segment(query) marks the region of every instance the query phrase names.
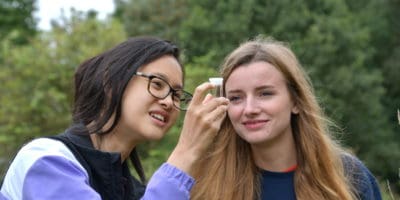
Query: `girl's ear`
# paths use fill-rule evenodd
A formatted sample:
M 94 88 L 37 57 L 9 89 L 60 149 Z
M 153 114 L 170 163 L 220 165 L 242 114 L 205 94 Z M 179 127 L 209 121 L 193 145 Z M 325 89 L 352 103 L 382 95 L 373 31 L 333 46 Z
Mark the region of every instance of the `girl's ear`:
M 291 110 L 292 113 L 294 114 L 298 114 L 299 113 L 299 109 L 298 109 L 297 105 L 293 105 L 292 109 Z

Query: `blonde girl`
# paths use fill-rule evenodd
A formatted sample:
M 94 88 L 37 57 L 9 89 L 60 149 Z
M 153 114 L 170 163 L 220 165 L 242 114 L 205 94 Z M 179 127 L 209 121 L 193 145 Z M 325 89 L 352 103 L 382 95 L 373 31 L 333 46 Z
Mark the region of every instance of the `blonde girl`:
M 317 101 L 310 81 L 293 52 L 284 43 L 260 37 L 254 40 L 245 42 L 227 56 L 222 66 L 223 88 L 224 94 L 230 101 L 227 112 L 227 116 L 215 141 L 210 148 L 207 155 L 197 166 L 194 176 L 197 182 L 191 193 L 191 199 L 214 200 L 288 199 L 311 200 L 321 200 L 382 199 L 375 179 L 367 168 L 355 157 L 345 152 L 331 136 L 329 129 L 329 122 L 323 113 Z

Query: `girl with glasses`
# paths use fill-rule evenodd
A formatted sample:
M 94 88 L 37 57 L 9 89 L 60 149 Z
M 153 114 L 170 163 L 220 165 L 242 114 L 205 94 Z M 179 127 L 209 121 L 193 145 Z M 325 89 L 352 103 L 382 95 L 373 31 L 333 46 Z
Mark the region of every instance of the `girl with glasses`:
M 347 152 L 331 137 L 328 121 L 324 116 L 315 96 L 309 79 L 292 51 L 284 43 L 260 37 L 252 41 L 246 42 L 229 54 L 222 66 L 223 88 L 224 94 L 230 101 L 228 106 L 227 115 L 216 138 L 207 153 L 193 172 L 197 182 L 192 191 L 192 200 L 216 199 L 221 200 L 252 200 L 256 199 L 269 200 L 350 200 L 359 199 L 366 200 L 381 199 L 379 188 L 375 179 L 371 173 L 359 159 Z
M 138 37 L 129 39 L 113 48 L 83 62 L 75 72 L 75 98 L 72 116 L 73 122 L 65 132 L 56 136 L 35 139 L 24 146 L 18 153 L 8 170 L 1 189 L 0 197 L 8 199 L 80 199 L 84 200 L 155 199 L 189 199 L 190 191 L 195 181 L 191 176 L 193 168 L 215 136 L 225 115 L 228 100 L 222 97 L 215 98 L 205 93 L 214 87 L 207 82 L 197 87 L 193 96 L 183 90 L 184 70 L 179 60 L 179 51 L 175 45 L 167 41 L 151 37 Z M 136 149 L 137 144 L 147 141 L 161 139 L 176 121 L 181 110 L 186 111 L 184 123 L 178 143 L 168 159 L 154 174 L 145 187 L 146 179 Z M 128 165 L 129 159 L 139 176 L 140 181 L 131 175 Z

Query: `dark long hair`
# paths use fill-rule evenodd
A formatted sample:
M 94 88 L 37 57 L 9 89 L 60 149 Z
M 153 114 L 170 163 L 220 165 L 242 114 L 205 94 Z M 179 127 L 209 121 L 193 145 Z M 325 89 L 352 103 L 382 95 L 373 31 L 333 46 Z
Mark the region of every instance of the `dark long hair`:
M 174 56 L 179 62 L 179 50 L 175 45 L 168 41 L 153 37 L 143 36 L 128 39 L 128 40 L 119 44 L 113 48 L 83 62 L 77 69 L 75 73 L 75 97 L 72 116 L 73 122 L 71 127 L 71 131 L 76 134 L 91 134 L 93 133 L 101 135 L 108 134 L 114 129 L 121 117 L 121 102 L 123 94 L 128 83 L 133 75 L 139 67 L 149 63 L 165 55 L 169 55 Z M 139 159 L 136 149 L 134 149 L 130 155 L 130 159 L 140 177 L 142 182 L 145 182 L 144 172 Z M 104 125 L 113 117 L 111 125 L 104 130 Z

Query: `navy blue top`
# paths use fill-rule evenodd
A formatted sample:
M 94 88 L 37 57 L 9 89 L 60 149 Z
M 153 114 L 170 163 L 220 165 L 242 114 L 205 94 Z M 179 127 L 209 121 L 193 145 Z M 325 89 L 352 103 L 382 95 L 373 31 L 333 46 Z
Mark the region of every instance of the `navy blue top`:
M 294 171 L 288 172 L 272 172 L 263 170 L 261 173 L 262 173 L 261 187 L 262 187 L 261 192 L 261 200 L 296 200 L 296 198 L 294 188 Z
M 380 200 L 382 199 L 379 187 L 375 178 L 372 174 L 362 162 L 357 158 L 353 156 L 345 154 L 342 158 L 344 165 L 346 176 L 350 178 L 351 183 L 352 183 L 356 190 L 356 194 L 360 200 Z M 261 170 L 261 200 L 296 200 L 296 197 L 294 189 L 294 171 L 288 172 L 272 172 L 264 170 Z

